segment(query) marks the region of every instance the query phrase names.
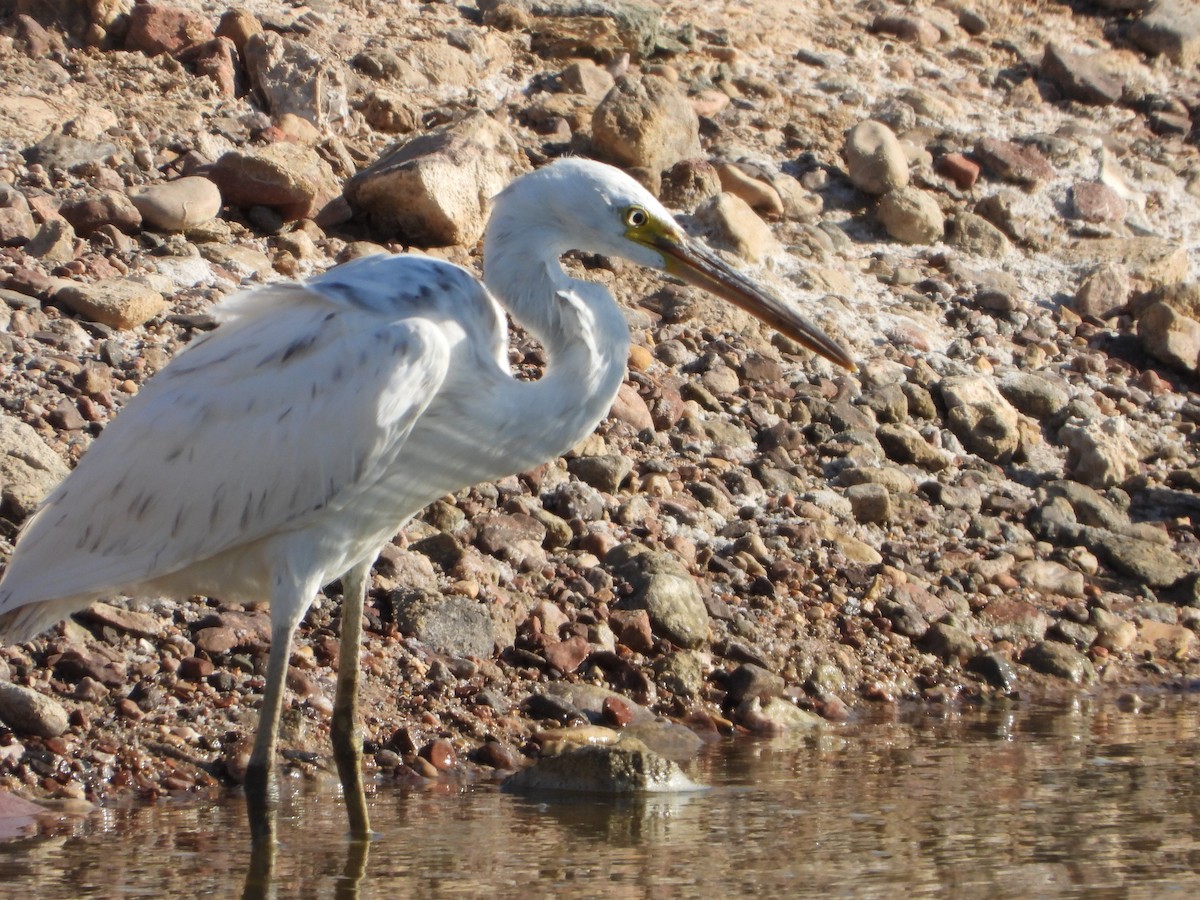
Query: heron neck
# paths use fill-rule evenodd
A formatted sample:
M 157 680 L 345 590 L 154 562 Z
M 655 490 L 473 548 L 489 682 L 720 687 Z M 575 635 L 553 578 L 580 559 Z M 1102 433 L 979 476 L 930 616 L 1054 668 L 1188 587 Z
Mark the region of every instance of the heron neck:
M 542 345 L 548 358 L 544 376 L 535 382 L 514 382 L 517 402 L 543 422 L 553 422 L 553 439 L 559 446 L 546 446 L 537 463 L 549 456 L 564 453 L 590 433 L 610 409 L 625 375 L 629 344 L 629 328 L 618 305 L 602 285 L 568 277 L 558 260 L 559 251 L 550 240 L 540 245 L 540 252 L 530 253 L 529 246 L 538 246 L 533 237 L 512 254 L 504 244 L 489 240 L 485 252 L 485 282 L 518 323 Z

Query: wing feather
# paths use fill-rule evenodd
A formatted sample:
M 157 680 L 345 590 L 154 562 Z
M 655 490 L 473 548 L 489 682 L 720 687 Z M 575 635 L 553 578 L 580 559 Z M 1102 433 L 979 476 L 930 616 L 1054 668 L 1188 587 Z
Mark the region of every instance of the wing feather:
M 299 528 L 327 508 L 347 504 L 379 477 L 445 379 L 450 352 L 447 338 L 437 325 L 413 315 L 388 318 L 373 310 L 354 309 L 318 291 L 295 284 L 260 289 L 229 304 L 224 325 L 200 339 L 147 383 L 112 422 L 24 529 L 0 590 L 0 614 L 31 603 L 74 595 L 108 593 L 176 572 L 196 562 L 287 529 Z

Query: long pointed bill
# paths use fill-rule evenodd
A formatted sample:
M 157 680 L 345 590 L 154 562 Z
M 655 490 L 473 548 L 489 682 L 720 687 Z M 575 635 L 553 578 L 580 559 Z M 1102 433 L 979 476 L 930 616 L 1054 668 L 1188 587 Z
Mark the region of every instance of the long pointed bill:
M 667 272 L 695 286 L 732 303 L 803 346 L 847 370 L 856 371 L 857 367 L 847 350 L 811 322 L 724 261 L 702 244 L 689 238 L 661 235 L 654 240 L 653 248 L 664 254 Z

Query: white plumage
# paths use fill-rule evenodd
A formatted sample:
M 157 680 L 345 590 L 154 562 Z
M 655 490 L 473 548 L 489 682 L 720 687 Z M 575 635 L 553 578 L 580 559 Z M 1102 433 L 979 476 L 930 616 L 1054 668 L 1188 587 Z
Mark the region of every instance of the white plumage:
M 839 364 L 853 367 L 846 352 L 812 325 L 685 236 L 661 205 L 631 179 L 614 169 L 584 160 L 562 160 L 517 180 L 498 197 L 485 241 L 485 279 L 490 291 L 463 268 L 421 256 L 372 257 L 345 264 L 307 282 L 259 287 L 218 306 L 219 327 L 194 342 L 132 398 L 23 530 L 0 587 L 0 642 L 23 641 L 101 596 L 200 594 L 272 604 L 272 646 L 262 717 L 246 784 L 255 844 L 271 843 L 274 831 L 271 768 L 291 635 L 319 588 L 344 577 L 343 648 L 333 726 L 334 748 L 355 833 L 367 832 L 355 707 L 360 614 L 370 563 L 411 515 L 448 492 L 535 466 L 573 447 L 607 413 L 624 376 L 629 336 L 622 312 L 603 287 L 567 277 L 558 259 L 570 248 L 605 253 L 671 272 L 738 303 Z M 506 320 L 497 298 L 545 347 L 549 365 L 540 381 L 518 382 L 508 370 Z

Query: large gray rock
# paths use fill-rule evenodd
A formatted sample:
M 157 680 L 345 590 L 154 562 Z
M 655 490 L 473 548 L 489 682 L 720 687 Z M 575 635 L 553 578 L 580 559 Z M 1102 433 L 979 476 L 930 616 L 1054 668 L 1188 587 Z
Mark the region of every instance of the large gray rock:
M 672 82 L 655 75 L 639 77 L 623 76 L 596 108 L 592 120 L 592 145 L 598 156 L 622 166 L 643 168 L 660 174 L 682 160 L 700 156 L 702 152 L 699 140 L 699 120 L 686 95 Z
M 495 624 L 486 606 L 464 597 L 419 590 L 400 590 L 392 593 L 389 598 L 397 625 L 404 634 L 414 637 L 428 645 L 436 652 L 458 657 L 490 658 L 493 653 L 495 638 Z
M 627 738 L 616 744 L 582 746 L 557 755 L 540 759 L 536 764 L 509 777 L 502 785 L 509 790 L 527 792 L 545 791 L 614 794 L 678 792 L 698 791 L 705 788 L 685 776 L 677 764 L 653 752 L 638 740 Z
M 69 724 L 67 711 L 54 699 L 24 686 L 8 683 L 0 683 L 0 719 L 17 734 L 49 738 L 57 737 L 66 731 Z
M 434 133 L 422 136 L 388 150 L 377 161 L 351 178 L 345 186 L 345 196 L 355 214 L 364 218 L 384 236 L 394 237 L 423 246 L 471 245 L 482 236 L 487 220 L 489 200 L 529 167 L 514 136 L 503 126 L 480 112 Z
M 607 561 L 613 566 L 616 573 L 630 582 L 633 592 L 626 602 L 627 608 L 646 610 L 655 631 L 685 649 L 696 649 L 708 639 L 709 615 L 697 582 L 671 554 L 651 551 L 637 545 L 625 544 L 610 551 Z
M 1128 31 L 1128 38 L 1146 52 L 1156 55 L 1165 55 L 1173 62 L 1182 66 L 1193 66 L 1200 58 L 1200 8 L 1187 0 L 1156 0 L 1144 16 L 1137 20 Z

